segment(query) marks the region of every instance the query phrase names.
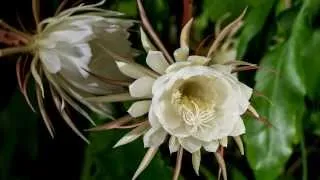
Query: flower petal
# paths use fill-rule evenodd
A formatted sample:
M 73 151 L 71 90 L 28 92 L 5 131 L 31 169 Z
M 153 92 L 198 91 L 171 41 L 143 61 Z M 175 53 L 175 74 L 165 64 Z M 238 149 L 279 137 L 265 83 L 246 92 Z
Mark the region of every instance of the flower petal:
M 166 73 L 176 72 L 176 71 L 180 70 L 180 69 L 188 66 L 192 66 L 193 65 L 192 63 L 187 61 L 182 61 L 184 62 L 177 62 L 171 65 L 166 69 Z
M 130 108 L 129 108 L 127 112 L 133 117 L 137 117 L 141 116 L 145 114 L 149 111 L 151 103 L 151 101 L 150 100 L 147 100 L 143 101 L 138 101 L 132 104 Z
M 187 60 L 188 61 L 192 62 L 194 64 L 202 65 L 210 61 L 210 58 L 205 57 L 201 56 L 193 55 L 191 56 L 189 56 Z
M 204 149 L 209 152 L 216 152 L 219 146 L 219 142 L 216 140 L 215 140 L 211 141 L 211 142 L 204 145 Z
M 141 77 L 146 76 L 146 74 L 137 68 L 135 66 L 124 62 L 116 61 L 117 66 L 118 66 L 120 71 L 127 76 L 132 78 L 137 79 Z
M 164 74 L 165 72 L 165 71 L 169 65 L 161 51 L 149 51 L 147 56 L 146 58 L 146 62 L 149 67 L 155 71 L 161 74 Z
M 146 52 L 149 52 L 150 50 L 155 51 L 157 50 L 154 45 L 153 45 L 144 31 L 142 27 L 141 26 L 140 31 L 142 44 Z
M 149 124 L 150 122 L 151 127 L 156 128 L 160 127 L 161 125 L 159 122 L 159 121 L 153 110 L 153 108 L 151 104 L 149 111 L 148 118 Z
M 131 96 L 136 97 L 152 97 L 152 87 L 155 80 L 155 79 L 152 78 L 148 76 L 143 76 L 145 77 L 142 77 L 133 82 L 129 87 L 129 91 Z
M 199 150 L 200 150 L 201 146 L 201 141 L 192 137 L 188 137 L 184 138 L 178 138 L 179 142 L 183 148 L 187 150 L 188 152 L 193 153 Z
M 152 128 L 146 132 L 143 138 L 144 146 L 145 147 L 157 147 L 161 145 L 164 141 L 166 137 L 167 133 L 163 128 Z
M 142 125 L 137 127 L 123 136 L 113 147 L 114 148 L 127 144 L 135 140 L 145 133 L 149 127 L 149 126 L 147 123 L 146 125 Z
M 192 163 L 194 170 L 199 177 L 199 171 L 201 160 L 201 150 L 199 150 L 193 153 L 192 154 Z
M 45 50 L 43 49 L 39 51 L 39 56 L 42 62 L 46 68 L 49 72 L 54 74 L 60 71 L 61 69 L 61 62 L 59 58 L 56 53 L 53 52 L 49 50 Z
M 179 138 L 174 137 L 176 136 L 171 136 L 169 140 L 169 144 L 167 145 L 169 145 L 169 149 L 170 153 L 171 154 L 178 151 L 180 146 L 178 139 Z
M 187 47 L 181 47 L 183 48 L 179 48 L 174 51 L 174 56 L 176 61 L 186 61 L 189 55 L 189 48 Z
M 239 120 L 238 120 L 236 124 L 234 126 L 233 130 L 230 134 L 230 136 L 238 136 L 245 133 L 245 127 L 242 119 L 241 119 Z

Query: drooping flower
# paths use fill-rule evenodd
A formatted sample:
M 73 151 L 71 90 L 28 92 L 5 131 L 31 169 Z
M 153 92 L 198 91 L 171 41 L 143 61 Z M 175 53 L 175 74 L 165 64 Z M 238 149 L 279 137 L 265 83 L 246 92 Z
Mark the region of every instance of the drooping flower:
M 105 1 L 90 5 L 80 4 L 79 6 L 64 10 L 58 13 L 54 16 L 40 21 L 38 16 L 39 7 L 36 0 L 33 0 L 33 7 L 37 32 L 33 35 L 26 34 L 17 30 L 13 31 L 21 35 L 25 40 L 22 46 L 14 47 L 1 50 L 3 56 L 18 53 L 25 53 L 32 54 L 33 58 L 31 62 L 20 58 L 17 64 L 17 74 L 20 87 L 30 105 L 26 90 L 26 86 L 30 72 L 36 83 L 36 91 L 39 108 L 42 116 L 51 135 L 53 136 L 53 128 L 44 107 L 44 97 L 49 95 L 45 94 L 47 87 L 53 98 L 55 104 L 67 124 L 82 138 L 86 141 L 86 139 L 75 126 L 66 111 L 66 105 L 70 106 L 80 113 L 94 124 L 85 108 L 89 109 L 102 115 L 110 117 L 112 112 L 109 106 L 102 103 L 85 101 L 85 97 L 96 95 L 105 95 L 124 90 L 120 81 L 129 79 L 118 70 L 118 69 L 113 57 L 109 53 L 130 57 L 134 54 L 130 43 L 127 39 L 129 35 L 128 30 L 135 22 L 124 17 L 122 13 L 101 9 L 97 7 L 102 5 Z M 107 83 L 96 77 L 105 76 L 119 80 L 116 82 Z M 30 65 L 30 71 L 26 71 L 24 67 L 28 67 L 28 62 Z M 46 78 L 48 86 L 43 85 Z
M 181 166 L 182 154 L 184 150 L 192 154 L 192 161 L 195 172 L 198 174 L 201 158 L 201 150 L 214 153 L 222 170 L 223 178 L 227 179 L 225 164 L 222 155 L 222 149 L 227 146 L 229 136 L 233 137 L 239 147 L 242 155 L 244 154 L 243 145 L 240 136 L 246 132 L 241 116 L 248 110 L 258 117 L 257 113 L 251 105 L 249 101 L 252 94 L 252 89 L 239 81 L 233 74 L 239 65 L 255 67 L 255 65 L 232 59 L 226 63 L 217 64 L 215 57 L 220 41 L 242 22 L 243 13 L 239 18 L 226 27 L 214 42 L 206 56 L 194 55 L 189 55 L 189 36 L 192 20 L 187 23 L 181 32 L 180 43 L 180 48 L 175 51 L 173 61 L 167 57 L 166 53 L 157 50 L 142 29 L 141 36 L 143 46 L 148 53 L 146 59 L 146 67 L 118 56 L 117 65 L 122 73 L 135 80 L 128 87 L 128 92 L 114 95 L 88 98 L 94 102 L 135 101 L 128 110 L 129 115 L 100 127 L 91 129 L 96 130 L 109 129 L 117 127 L 127 128 L 132 127 L 135 128 L 118 141 L 115 147 L 129 143 L 142 136 L 145 147 L 149 149 L 133 177 L 134 180 L 147 166 L 161 145 L 169 138 L 169 149 L 171 153 L 178 152 L 174 179 L 177 179 Z M 130 123 L 131 120 L 137 123 Z M 143 121 L 138 119 L 148 119 Z

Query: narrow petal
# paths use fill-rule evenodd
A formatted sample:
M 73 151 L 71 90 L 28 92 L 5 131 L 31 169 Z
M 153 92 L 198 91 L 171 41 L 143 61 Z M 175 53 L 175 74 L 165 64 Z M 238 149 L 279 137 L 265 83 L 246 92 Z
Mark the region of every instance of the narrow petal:
M 204 144 L 204 149 L 209 152 L 216 152 L 219 146 L 219 142 L 217 140 L 213 140 L 213 141 L 205 145 Z
M 169 148 L 170 154 L 171 154 L 178 151 L 178 150 L 180 146 L 178 139 L 179 138 L 177 138 L 173 136 L 171 136 L 169 140 Z
M 241 155 L 244 155 L 244 148 L 243 143 L 240 136 L 236 136 L 234 137 L 233 137 L 235 142 L 236 142 L 237 145 L 240 151 Z
M 135 180 L 143 171 L 149 164 L 153 158 L 156 154 L 158 150 L 158 148 L 152 148 L 154 147 L 150 148 L 149 148 L 143 159 L 140 164 L 133 177 L 132 180 Z
M 145 77 L 142 77 L 133 82 L 129 87 L 129 91 L 131 96 L 134 97 L 152 97 L 152 87 L 155 80 L 155 79 L 152 78 L 148 76 L 143 76 Z
M 124 135 L 113 147 L 114 148 L 127 144 L 135 140 L 145 133 L 149 127 L 149 124 L 146 123 L 146 124 L 141 125 Z
M 174 52 L 174 56 L 175 60 L 179 62 L 180 61 L 186 61 L 189 55 L 189 48 L 187 47 L 183 47 L 176 49 Z
M 145 114 L 149 111 L 151 103 L 151 101 L 150 100 L 147 100 L 143 101 L 138 101 L 132 104 L 130 108 L 129 108 L 127 112 L 133 117 L 137 117 L 141 116 Z
M 179 142 L 183 148 L 187 150 L 188 152 L 193 153 L 199 150 L 200 150 L 201 146 L 201 141 L 198 140 L 192 137 L 188 137 L 186 138 L 178 138 Z
M 124 62 L 116 61 L 116 63 L 120 71 L 127 76 L 132 78 L 137 79 L 141 77 L 148 75 L 134 66 L 135 65 L 129 64 Z
M 146 62 L 148 66 L 156 72 L 160 74 L 164 74 L 166 69 L 170 66 L 169 65 L 162 53 L 163 52 L 157 51 L 149 51 L 149 52 L 146 58 Z
M 152 128 L 146 132 L 143 138 L 144 146 L 145 147 L 157 147 L 161 145 L 164 141 L 167 135 L 167 132 L 162 128 Z
M 60 60 L 57 55 L 53 52 L 49 50 L 40 50 L 39 53 L 39 57 L 44 65 L 44 66 L 49 72 L 54 74 L 60 71 L 61 69 L 61 64 Z
M 249 105 L 248 109 L 258 120 L 260 117 L 260 116 L 258 112 L 256 110 L 252 105 Z
M 193 18 L 191 18 L 184 26 L 181 31 L 180 40 L 180 46 L 183 47 L 189 47 L 189 41 L 190 31 L 192 26 Z
M 149 52 L 150 50 L 155 51 L 157 50 L 153 44 L 151 42 L 142 28 L 140 28 L 140 31 L 142 44 L 146 52 Z
M 201 159 L 201 150 L 199 150 L 193 153 L 192 154 L 192 163 L 194 170 L 199 177 L 199 171 Z

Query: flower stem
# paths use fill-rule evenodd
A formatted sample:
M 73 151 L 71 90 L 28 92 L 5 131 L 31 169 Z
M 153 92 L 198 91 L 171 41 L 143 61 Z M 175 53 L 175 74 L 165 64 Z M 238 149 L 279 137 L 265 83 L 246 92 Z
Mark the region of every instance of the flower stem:
M 31 47 L 29 46 L 22 46 L 18 47 L 13 47 L 2 49 L 0 49 L 0 57 L 2 57 L 12 55 L 14 54 L 27 52 L 31 50 Z

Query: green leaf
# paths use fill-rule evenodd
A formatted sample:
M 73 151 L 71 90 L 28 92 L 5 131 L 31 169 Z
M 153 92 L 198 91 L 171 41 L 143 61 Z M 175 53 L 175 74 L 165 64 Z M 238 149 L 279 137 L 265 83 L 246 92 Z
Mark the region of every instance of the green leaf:
M 264 0 L 262 1 L 258 1 L 261 3 L 255 4 L 255 6 L 248 12 L 247 16 L 244 21 L 244 27 L 239 38 L 238 51 L 237 49 L 238 55 L 236 56 L 240 57 L 243 57 L 246 51 L 247 47 L 249 43 L 262 29 L 265 24 L 266 20 L 272 9 L 275 0 Z
M 301 121 L 305 108 L 304 97 L 307 95 L 312 98 L 319 97 L 319 92 L 317 87 L 319 87 L 319 68 L 320 63 L 317 57 L 320 55 L 318 48 L 320 44 L 320 37 L 319 30 L 313 26 L 317 13 L 320 8 L 320 2 L 316 0 L 309 0 L 304 3 L 293 26 L 292 34 L 287 42 L 279 46 L 274 50 L 266 55 L 262 62 L 261 66 L 265 70 L 261 70 L 257 73 L 256 80 L 256 90 L 261 92 L 269 98 L 272 104 L 270 104 L 266 101 L 258 98 L 254 103 L 258 111 L 262 115 L 267 117 L 274 127 L 268 128 L 253 120 L 247 122 L 247 128 L 248 130 L 246 144 L 247 142 L 248 159 L 257 179 L 262 180 L 266 179 L 270 180 L 274 179 L 282 172 L 286 162 L 292 153 L 292 145 L 300 140 L 298 129 L 302 125 Z M 265 69 L 272 69 L 276 71 L 276 75 L 269 72 Z
M 143 144 L 141 140 L 116 148 L 112 148 L 115 144 L 125 133 L 124 131 L 120 130 L 111 130 L 106 132 L 92 133 L 90 137 L 91 144 L 87 147 L 83 173 L 82 180 L 89 180 L 112 179 L 130 180 L 132 177 L 147 150 L 143 148 Z M 171 179 L 173 174 L 172 169 L 167 166 L 165 161 L 162 158 L 159 152 L 158 153 L 151 162 L 149 166 L 145 170 L 139 177 L 138 179 L 153 180 L 162 180 Z
M 260 122 L 252 119 L 249 119 L 246 123 L 246 127 L 248 130 L 246 137 L 247 155 L 250 165 L 254 171 L 257 180 L 271 180 L 276 178 L 282 171 L 285 164 L 292 152 L 292 144 L 298 142 L 298 134 L 296 125 L 301 120 L 304 110 L 304 93 L 301 87 L 296 87 L 294 81 L 297 79 L 292 79 L 292 74 L 296 74 L 286 68 L 288 64 L 288 44 L 284 44 L 279 46 L 265 57 L 262 61 L 261 67 L 265 69 L 273 69 L 279 73 L 275 74 L 269 71 L 261 70 L 257 73 L 255 89 L 268 97 L 271 103 L 261 98 L 256 98 L 253 105 L 262 116 L 267 117 L 273 126 L 268 128 Z
M 38 142 L 37 133 L 37 119 L 34 113 L 29 108 L 20 92 L 15 92 L 10 102 L 7 107 L 1 110 L 0 115 L 0 138 L 1 136 L 0 145 L 0 179 L 25 179 L 24 176 L 30 176 L 29 172 L 15 170 L 15 166 L 21 162 L 20 160 L 15 158 L 18 154 L 19 155 L 23 154 L 24 158 L 30 160 L 35 160 L 37 153 L 37 146 Z

